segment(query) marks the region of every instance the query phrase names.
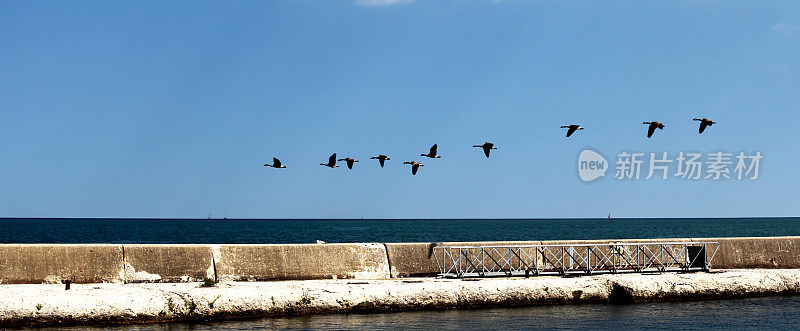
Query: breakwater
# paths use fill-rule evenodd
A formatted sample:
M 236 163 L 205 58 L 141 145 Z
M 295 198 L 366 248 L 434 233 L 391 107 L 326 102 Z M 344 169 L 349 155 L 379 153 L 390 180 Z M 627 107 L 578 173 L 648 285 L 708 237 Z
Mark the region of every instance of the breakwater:
M 577 303 L 715 299 L 800 293 L 800 237 L 759 237 L 755 238 L 672 238 L 668 239 L 500 242 L 228 245 L 27 244 L 0 244 L 0 317 L 0 326 L 41 325 L 64 325 L 88 323 L 127 323 L 208 320 L 299 314 L 384 311 Z M 479 279 L 438 279 L 430 277 L 438 272 L 433 250 L 438 246 L 477 245 L 550 245 L 653 242 L 718 242 L 719 247 L 711 263 L 712 273 L 607 274 L 578 277 L 539 276 L 530 278 L 514 277 Z M 70 290 L 65 290 L 64 280 L 72 283 Z M 206 288 L 197 282 L 211 280 Z
M 59 283 L 68 280 L 74 283 L 194 282 L 208 279 L 216 281 L 261 281 L 329 279 L 384 279 L 435 275 L 438 271 L 432 247 L 452 245 L 527 245 L 650 242 L 666 241 L 675 242 L 719 242 L 719 247 L 711 266 L 718 269 L 783 268 L 800 268 L 800 237 L 749 237 L 745 238 L 691 238 L 555 241 L 425 243 L 304 244 L 218 245 L 162 244 L 149 245 L 123 244 L 0 244 L 0 284 L 26 284 Z
M 466 280 L 419 278 L 368 280 L 321 280 L 266 282 L 225 282 L 212 287 L 202 287 L 195 283 L 79 284 L 67 291 L 60 285 L 0 285 L 0 326 L 51 325 L 65 325 L 95 323 L 129 323 L 216 320 L 268 316 L 329 313 L 372 312 L 427 309 L 446 309 L 472 307 L 505 307 L 550 304 L 572 304 L 609 302 L 618 303 L 677 300 L 717 299 L 800 293 L 800 269 L 755 269 L 751 270 L 727 270 L 704 273 L 621 274 L 578 277 L 491 278 Z

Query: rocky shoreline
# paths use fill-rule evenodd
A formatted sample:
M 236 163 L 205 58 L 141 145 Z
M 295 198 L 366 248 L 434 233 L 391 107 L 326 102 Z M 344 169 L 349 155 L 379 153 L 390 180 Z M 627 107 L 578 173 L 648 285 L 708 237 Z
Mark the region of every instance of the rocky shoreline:
M 451 279 L 417 278 L 368 280 L 319 280 L 264 282 L 224 282 L 205 288 L 198 283 L 74 284 L 66 292 L 63 285 L 42 284 L 0 285 L 0 326 L 21 326 L 152 323 L 158 322 L 237 319 L 254 317 L 329 313 L 376 312 L 429 309 L 451 309 L 475 307 L 522 306 L 549 304 L 576 304 L 606 302 L 626 303 L 633 302 L 738 298 L 759 296 L 800 294 L 800 269 L 739 269 L 694 273 L 628 274 L 567 277 L 499 278 L 461 280 Z

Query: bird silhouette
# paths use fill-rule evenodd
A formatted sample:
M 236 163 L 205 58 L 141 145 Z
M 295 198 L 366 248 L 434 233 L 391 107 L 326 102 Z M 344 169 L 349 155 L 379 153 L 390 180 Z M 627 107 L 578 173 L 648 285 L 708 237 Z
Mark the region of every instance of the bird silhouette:
M 498 148 L 494 147 L 494 144 L 490 142 L 485 142 L 484 144 L 480 145 L 474 145 L 471 147 L 482 148 L 486 157 L 489 158 L 490 154 L 490 152 L 492 149 L 496 149 Z
M 359 161 L 349 157 L 342 159 L 338 159 L 338 161 L 346 161 L 346 162 L 348 169 L 352 169 L 354 163 Z
M 562 127 L 560 128 L 568 128 L 568 130 L 566 134 L 566 137 L 570 137 L 576 130 L 582 130 L 585 128 L 578 126 L 580 125 L 573 124 L 571 125 L 560 126 Z
M 428 154 L 420 154 L 420 156 L 423 156 L 431 158 L 441 158 L 441 156 L 437 154 L 437 144 L 434 144 L 430 149 Z
M 658 128 L 662 130 L 665 126 L 663 123 L 655 121 L 651 122 L 643 122 L 643 124 L 649 124 L 648 132 L 647 137 L 650 138 L 653 134 L 654 133 L 656 128 Z
M 285 168 L 287 167 L 282 165 L 280 160 L 276 158 L 273 158 L 273 164 L 265 164 L 262 166 L 277 168 Z
M 424 166 L 424 165 L 416 161 L 407 161 L 402 164 L 410 164 L 412 168 L 412 175 L 416 175 L 417 171 L 420 166 Z
M 703 133 L 707 126 L 711 126 L 716 123 L 710 119 L 706 118 L 699 119 L 697 118 L 692 119 L 695 121 L 700 121 L 699 132 L 701 134 Z
M 382 154 L 381 155 L 369 158 L 372 159 L 376 159 L 378 160 L 381 167 L 384 167 L 384 164 L 386 160 L 390 160 L 391 159 L 387 156 Z
M 328 162 L 326 163 L 320 163 L 320 165 L 325 166 L 332 168 L 335 168 L 340 166 L 336 165 L 336 153 L 333 153 L 329 158 Z

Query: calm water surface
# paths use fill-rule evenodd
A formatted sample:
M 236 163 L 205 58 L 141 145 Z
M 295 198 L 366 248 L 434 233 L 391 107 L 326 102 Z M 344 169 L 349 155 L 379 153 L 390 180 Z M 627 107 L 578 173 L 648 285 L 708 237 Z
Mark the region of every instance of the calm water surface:
M 459 330 L 518 329 L 611 329 L 638 330 L 651 328 L 677 330 L 730 329 L 762 329 L 795 330 L 800 329 L 800 297 L 773 297 L 716 301 L 653 303 L 623 305 L 598 304 L 588 305 L 546 306 L 538 307 L 409 312 L 376 314 L 343 314 L 261 319 L 255 320 L 200 324 L 168 324 L 116 327 L 111 330 L 241 330 L 264 329 L 295 329 L 300 330 L 323 329 L 432 329 Z M 67 330 L 98 330 L 106 328 L 75 327 Z
M 783 236 L 800 235 L 800 217 L 791 218 L 659 219 L 477 219 L 442 220 L 220 220 L 194 219 L 181 220 L 139 219 L 0 219 L 0 243 L 313 243 L 319 240 L 330 242 L 419 242 L 464 241 L 592 239 L 649 238 L 681 238 L 755 236 Z

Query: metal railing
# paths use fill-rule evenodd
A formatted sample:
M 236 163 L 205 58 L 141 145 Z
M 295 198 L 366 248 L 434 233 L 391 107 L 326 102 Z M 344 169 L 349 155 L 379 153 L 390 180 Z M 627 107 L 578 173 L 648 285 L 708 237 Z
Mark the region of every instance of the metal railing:
M 434 247 L 433 254 L 439 269 L 439 277 L 472 277 L 534 275 L 588 275 L 600 273 L 643 272 L 667 272 L 710 271 L 711 263 L 718 248 L 718 242 L 653 242 L 651 243 L 615 243 L 593 244 L 480 246 L 444 246 Z

